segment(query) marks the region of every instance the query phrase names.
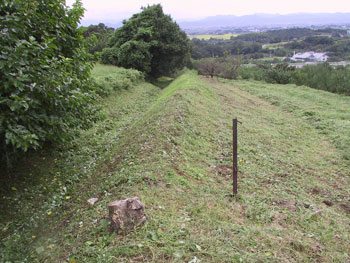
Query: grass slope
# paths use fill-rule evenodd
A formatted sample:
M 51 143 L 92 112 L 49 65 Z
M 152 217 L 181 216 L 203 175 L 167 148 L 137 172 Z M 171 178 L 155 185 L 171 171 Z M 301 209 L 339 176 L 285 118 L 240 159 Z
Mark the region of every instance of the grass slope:
M 26 258 L 31 262 L 255 262 L 345 262 L 349 260 L 349 165 L 343 148 L 337 147 L 336 140 L 320 131 L 310 119 L 285 109 L 281 105 L 305 106 L 298 97 L 287 95 L 279 85 L 269 85 L 266 89 L 253 82 L 236 82 L 225 84 L 212 80 L 199 78 L 194 72 L 186 72 L 162 91 L 148 84 L 142 84 L 129 91 L 124 91 L 107 99 L 106 108 L 108 118 L 85 133 L 70 147 L 66 149 L 58 160 L 51 159 L 46 169 L 33 167 L 33 174 L 42 173 L 43 180 L 25 190 L 24 183 L 14 186 L 13 194 L 7 193 L 2 203 L 1 230 L 1 257 L 3 261 L 20 261 Z M 128 235 L 109 234 L 106 205 L 109 201 L 130 197 L 137 195 L 146 206 L 147 223 Z M 243 123 L 239 128 L 240 195 L 233 199 L 230 195 L 231 190 L 232 140 L 231 126 L 232 118 L 237 116 Z M 313 111 L 321 116 L 331 100 L 325 92 L 322 101 Z M 276 105 L 261 95 L 271 93 L 283 103 Z M 93 207 L 86 206 L 86 199 L 99 196 L 99 202 Z M 319 92 L 311 89 L 308 107 L 313 104 L 312 97 Z M 52 207 L 54 194 L 59 205 Z
M 325 135 L 342 154 L 345 159 L 350 161 L 350 151 L 349 147 L 350 143 L 350 97 L 319 90 L 314 90 L 304 86 L 288 85 L 270 85 L 265 83 L 254 81 L 234 81 L 233 84 L 250 93 L 264 100 L 277 107 L 283 111 L 288 112 L 310 124 L 321 134 Z M 221 80 L 229 83 L 230 81 Z

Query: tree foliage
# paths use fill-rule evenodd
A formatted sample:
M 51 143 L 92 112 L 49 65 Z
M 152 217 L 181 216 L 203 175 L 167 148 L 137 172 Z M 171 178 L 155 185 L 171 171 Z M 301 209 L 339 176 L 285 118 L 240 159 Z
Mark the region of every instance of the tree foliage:
M 219 74 L 223 69 L 217 59 L 218 58 L 204 58 L 197 61 L 196 60 L 195 66 L 199 73 L 205 75 L 209 75 L 212 79 L 214 76 L 218 76 Z
M 172 19 L 169 15 L 164 14 L 160 4 L 142 8 L 142 12 L 135 14 L 128 20 L 123 22 L 123 26 L 116 30 L 115 34 L 110 41 L 110 47 L 102 52 L 102 62 L 116 65 L 128 68 L 133 68 L 141 71 L 152 77 L 158 77 L 164 75 L 168 75 L 185 66 L 189 59 L 189 42 L 186 35 Z
M 97 24 L 99 25 L 91 25 L 87 27 L 80 27 L 80 29 L 85 39 L 90 40 L 92 40 L 93 44 L 89 47 L 89 51 L 92 55 L 96 52 L 100 52 L 107 46 L 109 39 L 115 31 L 114 28 L 109 27 L 102 23 Z
M 64 0 L 33 0 L 29 1 L 15 0 L 5 0 L 0 3 L 0 98 L 0 157 L 2 163 L 21 152 L 41 147 L 45 142 L 55 142 L 65 138 L 73 127 L 87 127 L 94 118 L 96 109 L 93 105 L 94 97 L 92 81 L 90 77 L 91 65 L 87 64 L 88 56 L 85 50 L 83 38 L 77 29 L 84 10 L 78 0 L 71 9 L 66 8 Z
M 229 52 L 225 52 L 225 57 L 221 58 L 203 58 L 195 62 L 195 66 L 199 73 L 204 75 L 208 75 L 212 78 L 215 76 L 221 77 L 229 79 L 236 79 L 238 76 L 241 63 L 241 57 L 239 56 L 235 56 L 229 55 Z

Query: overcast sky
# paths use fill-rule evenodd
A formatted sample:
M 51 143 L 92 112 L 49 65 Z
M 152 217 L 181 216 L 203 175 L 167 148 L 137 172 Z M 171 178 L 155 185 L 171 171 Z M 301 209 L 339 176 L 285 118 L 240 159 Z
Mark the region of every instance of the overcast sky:
M 157 0 L 159 1 L 148 0 L 82 0 L 84 6 L 87 10 L 84 19 L 94 20 L 105 19 L 123 19 L 128 18 L 132 14 L 140 11 L 141 6 L 145 6 L 153 4 L 160 3 L 163 7 L 164 12 L 171 15 L 176 20 L 184 20 L 200 18 L 217 15 L 243 15 L 259 13 L 281 14 L 296 13 L 323 13 L 350 12 L 350 0 L 334 0 L 330 1 L 324 0 Z M 76 0 L 66 0 L 67 5 L 71 5 Z

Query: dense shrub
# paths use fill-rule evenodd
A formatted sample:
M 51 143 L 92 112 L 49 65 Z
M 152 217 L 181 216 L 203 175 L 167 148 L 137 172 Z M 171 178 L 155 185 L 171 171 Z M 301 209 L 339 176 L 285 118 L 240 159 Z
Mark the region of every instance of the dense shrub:
M 294 74 L 291 82 L 300 85 L 305 85 L 313 88 L 327 91 L 337 93 L 343 94 L 350 95 L 350 67 L 339 67 L 335 68 L 326 63 L 315 65 L 309 65 L 304 67 L 300 69 Z
M 293 73 L 295 69 L 294 67 L 290 66 L 286 63 L 281 63 L 283 64 L 278 64 L 274 67 L 269 68 L 267 72 L 267 82 L 271 83 L 282 84 L 286 84 L 291 83 L 293 75 Z
M 83 128 L 88 127 L 95 117 L 93 82 L 90 77 L 91 66 L 87 63 L 89 59 L 83 39 L 78 30 L 78 24 L 83 13 L 82 5 L 78 1 L 71 10 L 67 8 L 62 0 L 34 0 L 30 1 L 14 0 L 5 0 L 0 2 L 0 44 L 1 48 L 0 59 L 0 153 L 1 163 L 9 162 L 12 158 L 29 149 L 37 149 L 47 142 L 55 142 L 65 139 L 73 127 Z
M 104 48 L 102 52 L 101 53 L 101 61 L 103 64 L 116 65 L 118 60 L 118 53 L 117 49 L 113 48 Z
M 257 66 L 247 67 L 245 66 L 241 66 L 240 71 L 240 76 L 244 79 L 249 80 L 247 79 L 252 79 L 260 81 L 264 81 L 265 79 L 265 70 L 260 68 Z

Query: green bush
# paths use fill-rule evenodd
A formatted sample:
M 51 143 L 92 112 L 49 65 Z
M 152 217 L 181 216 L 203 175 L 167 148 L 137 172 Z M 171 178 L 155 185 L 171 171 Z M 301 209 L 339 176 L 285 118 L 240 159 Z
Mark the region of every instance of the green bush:
M 305 85 L 313 88 L 341 94 L 350 95 L 350 67 L 339 67 L 335 68 L 331 66 L 327 63 L 321 63 L 323 64 L 305 66 L 297 71 L 293 76 L 292 82 L 298 85 Z
M 116 48 L 104 48 L 100 55 L 101 57 L 101 62 L 104 64 L 117 65 L 118 60 L 117 56 L 118 52 Z
M 93 82 L 90 76 L 91 65 L 88 63 L 89 59 L 83 39 L 78 30 L 78 24 L 83 14 L 83 9 L 80 3 L 76 3 L 72 9 L 67 9 L 63 1 L 57 0 L 34 0 L 30 1 L 14 0 L 5 0 L 0 2 L 0 44 L 1 48 L 0 59 L 0 158 L 2 164 L 9 163 L 13 158 L 30 149 L 39 149 L 44 143 L 61 141 L 69 137 L 70 131 L 74 128 L 87 128 L 95 119 L 97 109 L 93 104 L 95 99 Z
M 293 71 L 294 73 L 295 68 L 290 66 L 286 63 L 281 63 L 283 64 L 278 64 L 274 67 L 269 68 L 266 73 L 266 80 L 268 83 L 285 84 L 291 83 L 292 79 Z
M 240 69 L 240 76 L 244 79 L 251 79 L 261 81 L 265 81 L 266 79 L 266 74 L 267 70 L 263 68 L 261 68 L 257 66 L 247 67 L 241 66 Z

